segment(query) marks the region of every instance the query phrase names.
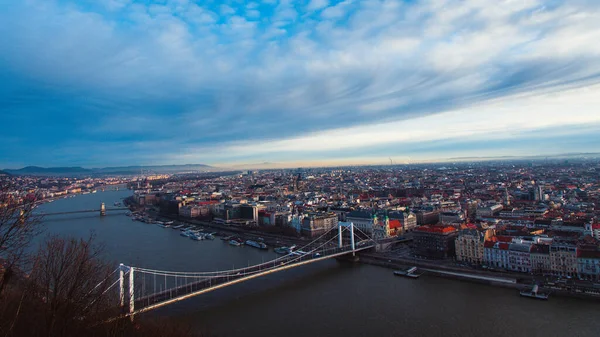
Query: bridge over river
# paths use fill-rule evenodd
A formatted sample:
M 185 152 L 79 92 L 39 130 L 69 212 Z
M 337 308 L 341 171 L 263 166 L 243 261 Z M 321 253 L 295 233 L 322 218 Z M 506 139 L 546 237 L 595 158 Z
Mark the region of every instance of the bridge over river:
M 120 264 L 113 274 L 118 274 L 118 278 L 111 287 L 119 285 L 119 301 L 121 306 L 127 309 L 125 314 L 131 318 L 135 315 L 212 291 L 281 271 L 294 268 L 332 258 L 338 258 L 348 255 L 352 256 L 358 252 L 375 247 L 375 241 L 358 229 L 351 223 L 340 222 L 338 226 L 331 229 L 301 248 L 292 251 L 288 254 L 267 262 L 242 268 L 220 271 L 198 272 L 156 270 Z

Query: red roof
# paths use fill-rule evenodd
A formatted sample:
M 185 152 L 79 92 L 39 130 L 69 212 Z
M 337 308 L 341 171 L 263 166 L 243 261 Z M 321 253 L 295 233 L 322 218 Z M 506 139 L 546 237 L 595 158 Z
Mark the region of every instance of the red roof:
M 484 247 L 487 248 L 493 248 L 495 244 L 495 242 L 493 241 L 485 241 L 484 243 Z
M 600 223 L 596 223 L 598 224 L 593 224 L 592 227 L 592 229 L 600 229 Z
M 512 237 L 510 236 L 501 236 L 500 235 L 496 236 L 496 237 L 499 242 L 503 242 L 508 243 L 512 242 Z
M 389 228 L 392 229 L 402 228 L 402 225 L 400 221 L 396 219 L 389 221 Z
M 500 249 L 504 250 L 508 250 L 509 246 L 509 243 L 501 242 L 500 242 L 498 246 Z
M 455 227 L 449 226 L 435 226 L 423 225 L 425 226 L 420 226 L 416 228 L 415 227 L 415 231 L 421 232 L 434 233 L 439 233 L 444 234 L 453 232 L 457 231 Z

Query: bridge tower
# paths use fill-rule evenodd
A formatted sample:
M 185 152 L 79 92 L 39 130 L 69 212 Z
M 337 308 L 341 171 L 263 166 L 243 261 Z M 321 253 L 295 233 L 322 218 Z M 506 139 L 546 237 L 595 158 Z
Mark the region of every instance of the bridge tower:
M 354 230 L 354 226 L 352 222 L 338 222 L 338 244 L 339 248 L 342 248 L 343 244 L 342 233 L 343 227 L 346 227 L 350 229 L 350 242 L 352 250 L 352 254 L 355 255 L 355 243 Z
M 105 216 L 106 214 L 105 204 L 102 201 L 100 211 L 100 216 Z

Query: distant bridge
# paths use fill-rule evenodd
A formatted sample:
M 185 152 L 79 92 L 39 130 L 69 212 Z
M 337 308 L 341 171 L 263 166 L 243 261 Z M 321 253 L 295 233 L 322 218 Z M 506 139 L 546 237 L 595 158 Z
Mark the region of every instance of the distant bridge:
M 374 248 L 376 242 L 350 223 L 339 223 L 337 228 L 332 228 L 310 243 L 286 255 L 267 262 L 243 268 L 211 272 L 180 272 L 148 269 L 120 264 L 113 274 L 118 271 L 118 278 L 111 286 L 119 285 L 119 304 L 124 309 L 128 306 L 125 316 L 129 316 L 133 319 L 134 315 L 142 313 L 215 290 L 281 271 L 324 260 L 339 257 Z M 349 238 L 349 244 L 343 242 L 344 234 Z M 355 244 L 355 238 L 360 240 Z
M 107 211 L 118 211 L 129 210 L 129 208 L 125 207 L 118 207 L 106 208 L 104 203 L 101 203 L 101 205 L 99 209 L 92 209 L 82 210 L 68 211 L 58 212 L 46 213 L 42 213 L 39 215 L 46 216 L 50 216 L 68 214 L 89 213 L 99 213 L 101 217 L 102 216 L 105 216 Z

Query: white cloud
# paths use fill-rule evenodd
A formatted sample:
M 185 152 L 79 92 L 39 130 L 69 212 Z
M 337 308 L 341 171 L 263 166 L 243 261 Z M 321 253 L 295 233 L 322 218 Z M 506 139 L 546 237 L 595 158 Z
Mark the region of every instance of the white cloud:
M 307 6 L 307 10 L 310 11 L 312 11 L 319 10 L 328 6 L 329 6 L 329 0 L 310 0 L 310 1 Z
M 600 85 L 591 87 L 560 92 L 550 92 L 533 95 L 518 95 L 508 99 L 496 100 L 486 104 L 463 109 L 452 110 L 435 115 L 403 120 L 310 133 L 296 137 L 278 140 L 237 143 L 231 143 L 220 148 L 218 152 L 232 158 L 243 155 L 259 156 L 272 153 L 306 152 L 308 148 L 312 152 L 325 152 L 335 150 L 345 150 L 370 147 L 385 144 L 392 144 L 400 146 L 416 143 L 443 140 L 458 140 L 474 142 L 492 139 L 511 139 L 516 133 L 526 134 L 533 131 L 559 127 L 568 133 L 575 127 L 595 125 L 600 131 L 600 117 L 595 108 L 600 105 Z
M 98 100 L 128 102 L 122 109 L 135 118 L 150 114 L 174 119 L 172 135 L 189 134 L 189 125 L 176 117 L 190 112 L 197 120 L 211 120 L 210 131 L 185 138 L 186 143 L 221 143 L 229 137 L 242 137 L 251 144 L 263 144 L 260 139 L 273 138 L 262 147 L 265 154 L 292 147 L 295 139 L 310 141 L 305 134 L 311 130 L 318 141 L 349 149 L 357 144 L 350 140 L 347 146 L 338 141 L 340 129 L 356 132 L 360 144 L 372 144 L 369 125 L 390 121 L 414 132 L 414 139 L 428 139 L 428 133 L 418 134 L 415 122 L 450 116 L 450 107 L 474 120 L 476 113 L 470 107 L 496 99 L 500 102 L 516 94 L 544 88 L 558 91 L 598 83 L 600 72 L 600 7 L 593 1 L 557 1 L 547 8 L 542 0 L 403 1 L 371 0 L 338 3 L 314 0 L 300 5 L 292 1 L 273 2 L 273 14 L 258 17 L 258 4 L 231 2 L 209 6 L 185 0 L 158 2 L 152 5 L 114 0 L 113 12 L 86 10 L 59 2 L 32 0 L 25 2 L 16 1 L 0 14 L 0 68 L 60 92 L 101 96 Z M 537 120 L 546 120 L 545 108 L 530 112 L 534 129 L 546 127 Z M 109 120 L 122 111 L 107 110 L 97 118 Z M 384 134 L 373 139 L 404 141 L 400 136 Z M 302 13 L 306 9 L 323 8 L 320 14 Z M 510 111 L 495 108 L 497 112 L 515 118 Z M 149 135 L 160 128 L 160 124 L 148 129 Z M 496 121 L 491 113 L 484 117 Z

